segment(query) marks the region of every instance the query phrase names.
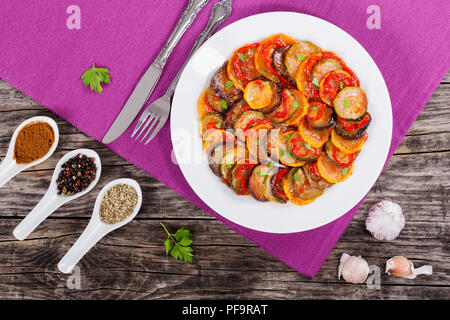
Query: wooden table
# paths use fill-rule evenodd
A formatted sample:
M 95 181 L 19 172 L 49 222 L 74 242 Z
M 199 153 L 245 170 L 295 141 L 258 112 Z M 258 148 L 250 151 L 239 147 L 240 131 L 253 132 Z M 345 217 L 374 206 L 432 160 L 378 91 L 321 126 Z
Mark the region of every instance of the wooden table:
M 0 299 L 28 298 L 35 299 L 226 299 L 450 299 L 449 199 L 450 179 L 450 75 L 447 74 L 397 150 L 346 231 L 314 279 L 299 274 L 165 186 L 6 83 L 0 79 L 0 157 L 4 157 L 12 134 L 17 125 L 29 117 L 40 115 L 50 116 L 57 121 L 60 131 L 60 143 L 54 155 L 47 161 L 20 174 L 0 189 Z M 56 265 L 84 229 L 90 216 L 97 193 L 107 182 L 120 177 L 134 178 L 141 184 L 145 198 L 141 212 L 133 222 L 102 239 L 84 258 L 79 265 L 80 283 L 73 282 L 74 277 L 60 273 Z M 77 148 L 90 148 L 96 150 L 102 158 L 103 170 L 99 183 L 93 191 L 75 202 L 63 206 L 46 220 L 24 241 L 17 241 L 12 234 L 12 230 L 40 199 L 46 190 L 56 162 L 64 153 Z M 393 242 L 378 242 L 366 231 L 364 222 L 371 205 L 383 199 L 393 200 L 402 206 L 407 223 L 399 237 Z M 337 268 L 343 252 L 362 255 L 370 265 L 378 265 L 382 272 L 380 289 L 370 289 L 365 285 L 351 285 L 337 279 Z M 173 231 L 182 226 L 193 231 L 195 257 L 192 265 L 165 256 L 164 244 L 165 234 L 160 221 Z M 409 257 L 417 266 L 431 264 L 434 270 L 433 276 L 421 276 L 414 280 L 389 277 L 384 272 L 385 260 L 397 255 Z

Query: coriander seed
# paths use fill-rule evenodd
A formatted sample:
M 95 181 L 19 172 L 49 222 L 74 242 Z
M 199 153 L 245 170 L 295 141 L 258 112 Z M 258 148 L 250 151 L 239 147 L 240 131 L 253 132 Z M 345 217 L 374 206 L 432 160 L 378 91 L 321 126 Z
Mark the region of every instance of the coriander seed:
M 117 184 L 106 191 L 105 195 L 102 200 L 100 206 L 100 217 L 103 222 L 107 224 L 113 224 L 118 223 L 124 220 L 130 216 L 133 212 L 137 204 L 138 200 L 138 195 L 134 187 L 127 184 Z

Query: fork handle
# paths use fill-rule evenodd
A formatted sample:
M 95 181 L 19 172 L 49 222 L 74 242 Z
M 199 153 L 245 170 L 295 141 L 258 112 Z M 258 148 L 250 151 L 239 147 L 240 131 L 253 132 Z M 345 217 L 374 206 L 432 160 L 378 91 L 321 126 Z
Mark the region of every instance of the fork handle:
M 204 30 L 200 34 L 197 38 L 191 51 L 185 62 L 169 86 L 165 94 L 166 97 L 170 99 L 174 92 L 179 79 L 187 63 L 191 57 L 194 53 L 212 34 L 231 14 L 232 10 L 231 4 L 231 0 L 223 0 L 216 3 L 212 8 L 208 22 Z
M 163 68 L 167 61 L 170 55 L 180 39 L 192 23 L 196 17 L 199 11 L 207 4 L 209 0 L 189 0 L 188 4 L 181 16 L 172 33 L 163 48 L 160 52 L 155 60 L 156 65 Z

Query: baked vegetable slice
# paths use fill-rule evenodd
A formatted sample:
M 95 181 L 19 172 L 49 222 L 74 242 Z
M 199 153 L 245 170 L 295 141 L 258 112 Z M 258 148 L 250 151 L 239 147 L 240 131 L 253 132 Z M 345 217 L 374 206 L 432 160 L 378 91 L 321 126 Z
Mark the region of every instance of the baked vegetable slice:
M 242 97 L 242 92 L 228 76 L 227 73 L 227 67 L 228 61 L 226 61 L 214 74 L 211 80 L 211 86 L 214 90 L 217 96 L 228 101 L 229 99 L 236 100 L 236 96 Z
M 292 78 L 289 74 L 285 63 L 285 59 L 287 51 L 289 50 L 291 46 L 284 46 L 286 47 L 281 47 L 275 50 L 273 56 L 273 66 L 276 72 L 280 75 L 285 79 L 294 87 L 296 86 L 294 78 Z
M 214 112 L 214 110 L 209 104 L 207 99 L 206 94 L 207 89 L 205 89 L 200 96 L 197 103 L 197 107 L 199 118 L 201 119 L 205 114 Z
M 352 174 L 353 168 L 353 164 L 349 167 L 339 165 L 330 159 L 326 154 L 327 153 L 322 153 L 317 162 L 317 167 L 319 172 L 321 176 L 329 182 L 334 183 L 341 182 L 345 180 Z
M 319 148 L 315 148 L 305 141 L 298 131 L 294 131 L 293 133 L 284 136 L 286 140 L 287 149 L 290 156 L 294 158 L 298 161 L 313 161 L 317 159 L 320 155 L 323 149 Z
M 315 162 L 310 162 L 304 165 L 302 168 L 306 178 L 310 184 L 312 186 L 319 189 L 325 189 L 331 186 L 332 184 L 323 178 L 320 174 L 317 167 L 317 161 Z
M 270 168 L 268 164 L 262 164 L 255 166 L 248 180 L 248 188 L 251 194 L 255 199 L 259 201 L 264 202 L 268 201 L 264 194 L 265 180 L 269 173 Z
M 319 47 L 311 42 L 307 41 L 300 41 L 290 46 L 285 55 L 285 64 L 288 74 L 292 79 L 296 79 L 297 71 L 302 61 L 306 59 L 310 55 L 315 53 L 319 53 L 321 51 L 320 47 Z
M 325 150 L 327 155 L 330 159 L 336 163 L 345 167 L 348 167 L 352 165 L 354 160 L 356 157 L 357 153 L 348 154 L 341 151 L 335 146 L 332 144 L 331 140 L 328 140 L 325 146 Z
M 357 87 L 346 87 L 338 93 L 333 101 L 333 105 L 336 113 L 339 117 L 345 120 L 355 120 L 360 118 L 366 113 L 367 109 L 367 98 L 365 92 L 361 88 Z
M 299 167 L 303 165 L 308 161 L 315 159 L 317 157 L 308 150 L 304 151 L 304 158 L 296 155 L 301 153 L 300 149 L 306 149 L 305 145 L 303 141 L 296 131 L 292 132 L 287 132 L 280 135 L 278 142 L 278 155 L 279 161 L 283 164 L 287 166 L 294 167 Z M 297 142 L 296 135 L 300 138 L 302 142 Z M 291 151 L 292 149 L 297 153 L 295 154 Z M 298 145 L 301 144 L 301 146 Z
M 227 150 L 224 155 L 221 162 L 219 170 L 220 170 L 220 174 L 223 182 L 229 185 L 230 181 L 230 175 L 231 169 L 235 163 L 242 164 L 248 163 L 257 164 L 256 160 L 250 160 L 248 151 L 245 146 L 238 142 L 235 148 Z
M 274 110 L 281 102 L 281 89 L 276 83 L 269 80 L 263 79 L 265 80 L 259 79 L 248 83 L 244 91 L 244 98 L 249 106 L 253 109 L 258 110 L 264 113 L 268 113 Z
M 253 110 L 249 110 L 241 114 L 235 122 L 233 126 L 234 132 L 236 136 L 240 141 L 245 142 L 245 132 L 253 126 L 260 124 L 266 124 L 270 125 L 272 123 L 266 119 L 265 115 L 261 112 Z
M 271 176 L 270 180 L 271 190 L 272 194 L 276 200 L 274 201 L 281 203 L 286 203 L 288 199 L 284 190 L 283 185 L 284 180 L 286 180 L 286 177 L 290 169 L 286 168 L 279 168 L 276 173 Z
M 331 133 L 332 128 L 324 129 L 316 129 L 311 126 L 306 120 L 302 120 L 298 128 L 298 131 L 305 142 L 310 145 L 314 148 L 321 148 L 327 141 Z
M 333 57 L 334 58 L 326 58 L 322 60 L 321 60 L 314 65 L 311 71 L 311 76 L 313 85 L 318 89 L 319 89 L 320 83 L 323 77 L 331 71 L 342 70 L 342 66 L 339 60 Z
M 275 166 L 272 162 L 270 162 L 267 164 L 269 168 L 268 167 L 267 175 L 265 175 L 263 185 L 264 183 L 263 193 L 265 198 L 271 201 L 279 203 L 284 203 L 275 196 L 273 191 L 272 188 L 272 177 L 273 177 L 279 172 L 280 168 L 280 167 Z
M 204 140 L 203 144 L 203 148 L 206 154 L 209 155 L 213 149 L 219 146 L 219 145 L 226 144 L 228 149 L 236 143 L 236 139 L 234 135 L 231 132 L 223 130 L 213 130 L 213 131 L 206 135 L 206 137 Z
M 308 102 L 305 96 L 296 89 L 291 89 L 285 88 L 281 93 L 282 100 L 278 107 L 271 112 L 266 115 L 268 119 L 275 123 L 284 123 L 291 126 L 291 122 L 295 123 L 295 121 L 304 116 L 308 107 Z
M 216 112 L 223 113 L 227 111 L 230 106 L 231 108 L 231 106 L 242 98 L 242 95 L 238 95 L 232 98 L 228 99 L 224 99 L 219 97 L 211 86 L 209 86 L 206 91 L 206 98 L 208 103 Z
M 255 53 L 260 43 L 253 43 L 239 48 L 233 53 L 228 63 L 227 68 L 227 74 L 230 79 L 243 91 L 248 82 L 255 80 L 262 75 L 260 73 L 256 68 L 255 63 Z
M 272 129 L 272 125 L 266 124 L 258 124 L 246 131 L 246 145 L 248 150 L 250 154 L 260 161 L 269 161 L 269 156 L 267 150 L 267 138 L 268 132 Z
M 222 162 L 223 157 L 225 150 L 224 145 L 220 145 L 214 148 L 213 148 L 211 152 L 208 156 L 208 160 L 209 166 L 214 174 L 219 177 L 221 177 L 220 167 Z
M 329 107 L 325 104 L 320 101 L 316 100 L 309 103 L 309 107 L 305 118 L 308 124 L 312 126 L 313 128 L 318 130 L 325 129 L 332 127 L 335 125 L 334 117 L 334 113 L 333 109 Z
M 220 129 L 224 130 L 225 126 L 222 116 L 214 112 L 210 112 L 212 113 L 207 113 L 200 119 L 199 126 L 200 137 L 206 138 L 206 135 L 210 133 L 214 130 Z
M 250 192 L 248 188 L 248 180 L 256 164 L 236 164 L 231 168 L 230 179 L 230 185 L 237 195 L 250 195 Z
M 281 75 L 276 71 L 273 65 L 273 56 L 275 51 L 279 48 L 288 46 L 293 44 L 298 41 L 284 34 L 277 34 L 269 37 L 263 40 L 259 45 L 255 53 L 255 64 L 256 68 L 262 75 L 271 80 L 283 86 L 288 87 L 292 87 L 292 85 Z
M 345 87 L 353 86 L 357 86 L 357 82 L 354 78 L 350 76 L 350 74 L 345 71 L 341 70 L 335 70 L 337 71 L 332 71 L 325 75 L 320 82 L 319 87 L 319 94 L 322 101 L 327 104 L 331 106 L 338 92 Z
M 338 148 L 343 152 L 348 154 L 352 154 L 357 152 L 361 150 L 364 144 L 368 138 L 368 134 L 367 132 L 361 137 L 357 139 L 345 139 L 338 135 L 334 129 L 331 134 L 331 140 L 332 144 Z
M 353 140 L 357 139 L 363 136 L 366 132 L 371 122 L 371 116 L 369 112 L 366 112 L 362 118 L 357 120 L 345 120 L 338 117 L 337 118 L 335 129 L 337 134 L 343 138 Z
M 241 99 L 228 109 L 225 114 L 225 119 L 226 127 L 229 128 L 233 128 L 233 126 L 235 122 L 242 113 L 251 109 L 248 105 L 244 99 Z
M 293 203 L 300 206 L 305 205 L 312 202 L 319 196 L 323 193 L 323 190 L 311 186 L 307 180 L 302 169 L 300 168 L 292 168 L 289 172 L 288 176 L 283 182 L 284 190 L 289 200 Z

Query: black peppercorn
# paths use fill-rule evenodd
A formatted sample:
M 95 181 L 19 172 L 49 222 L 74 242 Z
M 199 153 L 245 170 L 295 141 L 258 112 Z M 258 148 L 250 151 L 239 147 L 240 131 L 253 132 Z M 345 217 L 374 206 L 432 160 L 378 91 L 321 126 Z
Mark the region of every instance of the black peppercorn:
M 95 178 L 96 174 L 96 166 L 94 162 L 96 158 L 89 158 L 82 154 L 78 154 L 78 155 L 70 159 L 64 163 L 61 167 L 62 169 L 58 176 L 57 181 L 57 186 L 58 194 L 65 195 L 72 195 L 82 191 L 87 188 L 90 184 Z

